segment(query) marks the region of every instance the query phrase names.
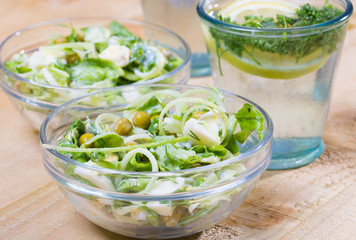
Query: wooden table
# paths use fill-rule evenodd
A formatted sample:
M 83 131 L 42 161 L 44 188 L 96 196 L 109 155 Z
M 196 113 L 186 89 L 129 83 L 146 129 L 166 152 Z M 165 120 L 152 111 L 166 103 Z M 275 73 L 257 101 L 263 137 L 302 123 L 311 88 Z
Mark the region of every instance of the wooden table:
M 244 204 L 229 217 L 215 226 L 199 234 L 193 235 L 187 239 L 355 239 L 356 233 L 356 68 L 355 60 L 356 52 L 356 18 L 354 15 L 351 19 L 334 89 L 328 120 L 324 137 L 326 148 L 321 157 L 311 164 L 299 169 L 283 171 L 267 171 Z M 0 234 L 0 239 L 127 239 L 104 230 L 91 223 L 74 210 L 72 206 L 61 194 L 42 166 L 38 134 L 31 127 L 11 105 L 4 92 L 0 91 Z M 1 39 L 20 28 L 40 21 L 71 16 L 117 16 L 127 18 L 142 18 L 139 0 L 107 0 L 103 1 L 75 0 L 0 0 L 0 12 L 1 20 L 0 35 Z M 210 78 L 191 79 L 190 83 L 212 82 Z

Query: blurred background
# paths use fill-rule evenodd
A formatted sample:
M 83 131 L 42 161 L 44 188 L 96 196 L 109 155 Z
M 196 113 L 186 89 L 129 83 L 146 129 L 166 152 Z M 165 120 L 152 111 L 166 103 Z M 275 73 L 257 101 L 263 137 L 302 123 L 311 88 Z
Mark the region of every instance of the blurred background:
M 71 17 L 96 16 L 108 16 L 124 18 L 142 19 L 142 11 L 140 5 L 140 0 L 105 0 L 101 1 L 91 0 L 10 0 L 12 1 L 4 0 L 0 0 L 0 6 L 1 4 L 0 13 L 1 19 L 4 21 L 0 30 L 0 38 L 1 40 L 16 30 L 30 25 L 36 23 L 48 20 L 60 18 Z M 130 11 L 126 11 L 123 9 L 130 9 Z

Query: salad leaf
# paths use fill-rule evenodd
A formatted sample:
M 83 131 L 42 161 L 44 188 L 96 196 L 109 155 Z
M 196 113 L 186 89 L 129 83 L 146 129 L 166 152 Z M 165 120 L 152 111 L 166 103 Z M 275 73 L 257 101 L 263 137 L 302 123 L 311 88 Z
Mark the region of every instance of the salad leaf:
M 259 137 L 259 140 L 262 140 L 264 136 L 263 125 L 263 119 L 264 119 L 261 113 L 255 108 L 251 105 L 247 103 L 234 115 L 239 123 L 241 130 L 241 131 L 235 134 L 235 139 L 241 143 L 245 142 L 247 138 L 250 134 L 252 132 L 256 129 Z
M 6 60 L 5 63 L 5 67 L 9 69 L 10 71 L 15 73 L 21 73 L 30 71 L 32 70 L 30 68 L 24 67 L 28 62 L 28 60 L 27 55 L 23 54 L 15 54 L 12 58 L 11 60 Z M 21 69 L 23 70 L 20 72 L 20 68 Z M 26 69 L 23 69 L 21 68 L 25 68 Z
M 146 102 L 143 105 L 136 110 L 141 111 L 143 111 L 152 116 L 160 114 L 160 113 L 165 106 L 163 102 L 161 101 L 154 95 Z
M 148 126 L 148 131 L 153 135 L 157 135 L 159 133 L 158 122 L 159 124 L 159 119 L 156 117 L 154 117 L 150 124 L 149 128 Z
M 115 86 L 115 80 L 117 80 L 120 75 L 123 75 L 123 70 L 110 61 L 101 59 L 86 59 L 81 61 L 77 64 L 71 67 L 71 72 L 72 86 L 81 87 L 90 86 L 97 82 L 101 82 L 106 80 L 107 86 L 104 87 L 111 87 Z
M 96 136 L 89 139 L 86 143 L 82 144 L 82 146 L 80 147 L 87 148 L 108 148 L 119 147 L 124 146 L 124 141 L 122 138 L 122 137 L 115 133 L 111 132 L 112 133 L 108 133 L 100 134 Z
M 239 148 L 235 139 L 234 134 L 238 122 L 234 114 L 229 116 L 228 125 L 228 130 L 226 135 L 222 143 L 220 144 L 223 146 L 227 149 L 233 154 L 235 155 L 239 152 Z
M 35 81 L 42 83 L 51 85 L 56 86 L 68 87 L 70 82 L 70 76 L 67 72 L 60 69 L 56 64 L 52 63 L 51 64 L 42 68 L 41 70 L 37 71 L 35 75 L 33 76 Z
M 229 150 L 232 154 L 237 155 L 239 152 L 239 147 L 238 145 L 235 137 L 231 137 L 227 144 L 226 144 L 225 148 Z
M 156 64 L 156 54 L 153 50 L 148 44 L 144 42 L 140 42 L 133 45 L 132 50 L 132 54 L 130 60 L 130 64 L 132 68 L 136 68 L 142 72 L 147 72 L 151 70 Z
M 196 178 L 193 184 L 193 186 L 199 187 L 197 186 L 199 186 L 203 183 L 205 182 L 205 178 L 199 177 L 197 178 Z
M 119 36 L 121 37 L 136 38 L 136 36 L 121 24 L 116 21 L 112 21 L 109 26 L 110 29 L 113 35 Z
M 89 155 L 90 160 L 94 162 L 98 162 L 103 160 L 107 158 L 108 156 L 108 154 L 104 152 L 91 152 L 87 155 Z
M 202 145 L 197 145 L 190 149 L 196 152 L 198 156 L 202 157 L 206 157 L 215 156 L 221 158 L 225 157 L 228 153 L 227 149 L 220 145 L 216 145 L 212 147 L 207 148 L 206 146 Z
M 228 153 L 227 149 L 220 145 L 214 145 L 216 146 L 209 147 L 207 150 L 212 153 L 216 156 L 220 158 L 224 158 Z
M 183 63 L 183 60 L 180 58 L 174 57 L 170 57 L 168 60 L 168 61 L 164 67 L 164 69 L 168 71 L 172 71 L 173 70 L 179 66 Z
M 152 166 L 150 161 L 144 156 L 140 154 L 135 154 L 130 160 L 125 169 L 127 171 L 152 171 Z
M 91 121 L 89 117 L 88 116 L 84 123 L 85 127 L 85 130 L 86 128 L 87 132 L 92 133 L 95 135 L 99 135 L 100 133 L 95 126 L 95 124 Z
M 73 152 L 59 151 L 62 154 L 76 161 L 84 163 L 85 162 L 87 162 L 87 158 L 85 153 L 77 153 Z M 66 139 L 62 139 L 58 144 L 58 146 L 65 147 L 78 148 L 78 146 L 72 142 Z
M 118 200 L 114 199 L 116 200 L 113 200 L 113 207 L 114 209 L 125 206 L 130 206 L 132 203 L 130 201 L 126 201 Z
M 71 26 L 71 34 L 66 37 L 66 40 L 69 42 L 80 42 L 82 41 L 82 37 L 78 34 L 73 26 Z
M 100 53 L 106 49 L 109 45 L 107 42 L 98 42 L 96 43 L 95 44 L 95 49 L 96 49 L 98 53 Z
M 179 148 L 176 147 L 172 144 L 164 144 L 166 145 L 158 146 L 155 150 L 155 152 L 157 159 L 158 164 L 161 171 L 174 171 L 188 168 L 193 164 L 199 161 L 201 159 L 200 158 L 194 151 L 190 150 L 186 150 Z
M 150 180 L 145 178 L 133 178 L 129 179 L 123 179 L 120 181 L 116 183 L 116 185 L 117 191 L 125 193 L 135 193 L 143 191 L 146 187 Z
M 80 59 L 89 58 L 97 58 L 97 55 L 94 44 L 89 42 L 70 42 L 68 43 L 64 43 L 47 46 L 44 46 L 39 48 L 39 52 L 42 52 L 56 58 L 62 59 L 66 57 L 64 56 L 69 56 L 77 54 Z
M 83 123 L 80 119 L 76 119 L 72 124 L 65 134 L 64 137 L 64 139 L 68 140 L 69 142 L 74 144 L 74 145 L 78 146 L 79 137 L 83 134 L 85 133 L 85 127 Z
M 104 42 L 109 38 L 111 34 L 109 30 L 107 28 L 100 26 L 97 26 L 93 27 L 89 27 L 83 28 L 81 29 L 84 34 L 84 40 L 88 42 L 97 43 Z
M 147 221 L 152 224 L 152 225 L 157 227 L 160 226 L 160 220 L 157 214 L 151 209 L 145 206 L 140 206 L 139 208 L 144 210 L 148 213 L 146 217 Z
M 119 169 L 119 165 L 120 165 L 118 161 L 114 162 L 104 161 L 106 160 L 99 160 L 101 161 L 96 161 L 96 165 L 98 165 L 100 167 L 104 168 L 117 170 Z

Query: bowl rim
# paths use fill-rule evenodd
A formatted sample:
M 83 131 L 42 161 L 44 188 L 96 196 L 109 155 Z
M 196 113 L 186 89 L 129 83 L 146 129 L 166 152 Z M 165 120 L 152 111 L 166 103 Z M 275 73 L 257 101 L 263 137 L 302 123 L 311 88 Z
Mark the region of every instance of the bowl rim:
M 43 148 L 42 144 L 48 144 L 49 142 L 46 136 L 45 132 L 52 118 L 57 114 L 62 112 L 68 106 L 86 97 L 90 97 L 93 95 L 108 91 L 115 91 L 131 86 L 120 86 L 91 93 L 74 99 L 64 104 L 57 108 L 48 115 L 42 124 L 39 132 L 42 153 L 43 155 L 43 160 L 48 171 L 48 166 L 52 166 L 51 172 L 55 171 L 57 175 L 63 175 L 61 172 L 57 171 L 47 159 L 44 155 L 49 154 L 67 163 L 87 169 L 93 170 L 101 174 L 114 174 L 149 177 L 158 177 L 177 176 L 192 173 L 197 173 L 223 167 L 236 162 L 240 162 L 244 159 L 257 153 L 261 149 L 271 142 L 273 134 L 273 122 L 269 115 L 260 106 L 245 98 L 236 94 L 226 91 L 220 90 L 226 96 L 236 97 L 243 101 L 252 105 L 262 114 L 266 122 L 267 128 L 265 131 L 265 137 L 247 152 L 241 153 L 239 155 L 224 161 L 200 167 L 175 171 L 155 172 L 144 172 L 124 171 L 104 168 L 95 166 L 91 166 L 81 163 L 61 154 L 55 150 Z M 176 89 L 203 89 L 212 91 L 211 88 L 192 85 L 148 84 L 143 84 L 138 87 L 158 87 Z M 265 157 L 256 164 L 246 171 L 242 173 L 232 180 L 235 182 L 243 180 L 254 174 L 265 162 L 270 160 L 270 155 L 268 160 Z M 126 195 L 123 193 L 119 193 L 111 191 L 106 191 L 102 189 L 93 187 L 93 189 L 100 189 L 100 191 L 110 192 L 121 195 Z M 209 192 L 209 188 L 204 188 L 205 190 L 190 191 L 189 193 L 196 192 Z M 185 195 L 190 195 L 186 192 L 184 193 L 179 193 L 171 194 L 172 196 Z M 219 185 L 232 184 L 229 181 Z M 82 187 L 87 189 L 92 187 L 84 185 Z M 74 185 L 80 185 L 76 181 Z M 70 179 L 66 176 L 60 176 L 65 178 Z M 139 193 L 134 195 L 140 197 Z M 213 187 L 215 190 L 218 185 Z M 119 105 L 112 105 L 113 107 Z M 127 194 L 131 196 L 133 194 Z M 142 196 L 147 196 L 147 195 L 140 195 Z
M 156 83 L 173 76 L 180 72 L 190 63 L 192 55 L 191 50 L 189 46 L 185 40 L 180 36 L 174 32 L 162 26 L 152 23 L 144 21 L 137 20 L 126 18 L 120 18 L 112 16 L 103 16 L 101 17 L 74 17 L 54 19 L 33 24 L 20 29 L 6 37 L 0 44 L 0 70 L 4 72 L 7 75 L 9 75 L 17 80 L 33 85 L 41 87 L 49 88 L 59 90 L 67 90 L 69 89 L 74 91 L 77 90 L 91 90 L 96 89 L 103 90 L 113 88 L 89 88 L 91 87 L 79 88 L 65 87 L 39 83 L 34 81 L 31 81 L 16 74 L 7 69 L 4 64 L 6 59 L 1 59 L 1 54 L 6 43 L 17 36 L 25 32 L 30 31 L 39 27 L 48 26 L 55 24 L 59 24 L 65 22 L 77 21 L 84 20 L 108 20 L 106 21 L 115 20 L 121 23 L 127 23 L 139 25 L 153 29 L 160 30 L 170 35 L 179 40 L 179 42 L 183 45 L 183 49 L 185 53 L 185 57 L 182 64 L 176 68 L 169 72 L 163 75 L 141 82 L 134 82 L 128 85 L 122 85 L 126 86 Z M 0 78 L 0 81 L 5 81 Z
M 280 29 L 282 28 L 257 28 L 242 26 L 226 23 L 215 18 L 208 14 L 204 8 L 204 4 L 210 0 L 202 0 L 197 4 L 196 11 L 199 17 L 213 27 L 223 29 L 228 32 L 238 31 L 248 36 L 253 35 L 257 33 L 268 33 L 268 35 L 263 35 L 263 37 L 267 38 L 284 37 L 292 37 L 308 35 L 318 33 L 323 29 L 328 30 L 335 28 L 340 25 L 346 22 L 352 16 L 353 10 L 353 6 L 350 0 L 336 0 L 341 3 L 342 3 L 345 8 L 342 14 L 335 18 L 331 20 L 321 23 L 309 26 L 297 27 Z M 297 34 L 285 35 L 285 33 L 296 33 Z

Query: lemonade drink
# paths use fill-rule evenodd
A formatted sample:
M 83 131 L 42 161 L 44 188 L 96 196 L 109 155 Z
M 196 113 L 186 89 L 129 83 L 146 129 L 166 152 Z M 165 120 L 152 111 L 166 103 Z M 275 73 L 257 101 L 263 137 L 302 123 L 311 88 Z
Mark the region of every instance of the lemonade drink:
M 329 106 L 331 90 L 337 64 L 346 29 L 346 23 L 352 12 L 352 7 L 349 2 L 339 1 L 334 7 L 340 10 L 340 15 L 338 19 L 317 25 L 292 28 L 288 25 L 296 15 L 296 11 L 300 6 L 292 1 L 272 0 L 255 0 L 211 1 L 207 0 L 201 2 L 197 9 L 202 21 L 202 27 L 210 57 L 212 72 L 215 85 L 219 88 L 234 92 L 255 102 L 264 108 L 270 115 L 274 123 L 274 135 L 272 151 L 273 155 L 269 169 L 281 169 L 299 167 L 307 164 L 315 159 L 322 153 L 324 146 L 322 138 Z M 285 28 L 276 28 L 268 17 L 277 17 L 277 13 L 283 15 L 279 24 L 285 24 Z M 324 1 L 311 1 L 311 5 L 323 5 Z M 251 21 L 245 26 L 237 26 L 246 21 Z M 256 27 L 260 24 L 266 26 Z

